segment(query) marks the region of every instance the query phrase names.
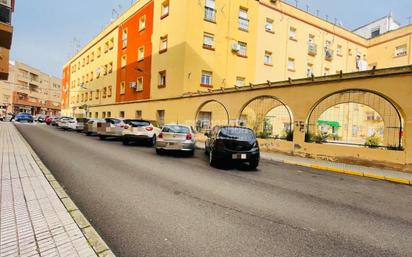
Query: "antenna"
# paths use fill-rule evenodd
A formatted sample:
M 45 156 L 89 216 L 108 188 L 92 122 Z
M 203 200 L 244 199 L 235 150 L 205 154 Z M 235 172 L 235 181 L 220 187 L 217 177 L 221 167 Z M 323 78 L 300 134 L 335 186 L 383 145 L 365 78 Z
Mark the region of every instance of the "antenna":
M 411 24 L 412 20 L 412 16 L 408 16 L 410 17 L 407 17 L 408 21 L 408 24 Z
M 295 0 L 296 6 L 298 9 L 298 0 Z

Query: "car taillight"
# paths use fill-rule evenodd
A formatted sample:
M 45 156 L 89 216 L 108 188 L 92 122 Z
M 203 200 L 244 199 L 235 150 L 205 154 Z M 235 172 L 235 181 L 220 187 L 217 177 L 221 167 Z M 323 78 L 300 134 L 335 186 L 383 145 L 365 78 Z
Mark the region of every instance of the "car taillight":
M 186 140 L 192 140 L 193 137 L 192 134 L 190 134 L 190 133 L 186 135 Z
M 130 127 L 128 125 L 124 125 L 123 127 L 124 129 L 128 129 Z
M 160 133 L 158 136 L 158 138 L 162 139 L 163 137 L 163 133 Z
M 153 127 L 146 127 L 146 130 L 149 131 L 153 131 Z

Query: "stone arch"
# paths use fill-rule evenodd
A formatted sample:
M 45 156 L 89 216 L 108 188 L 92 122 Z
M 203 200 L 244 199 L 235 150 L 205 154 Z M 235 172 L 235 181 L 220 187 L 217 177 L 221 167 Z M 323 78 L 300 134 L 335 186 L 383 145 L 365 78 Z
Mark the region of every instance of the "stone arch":
M 267 137 L 286 138 L 292 132 L 293 122 L 293 118 L 292 113 L 289 107 L 279 99 L 273 96 L 267 95 L 264 95 L 253 98 L 243 105 L 239 113 L 238 120 L 239 125 L 248 127 L 254 130 L 259 137 Z
M 314 105 L 309 114 L 306 122 L 307 128 L 307 132 L 311 134 L 315 134 L 319 133 L 318 128 L 319 118 L 333 107 L 343 106 L 357 104 L 369 108 L 375 112 L 380 117 L 376 117 L 376 121 L 380 121 L 379 118 L 383 121 L 383 126 L 384 130 L 381 145 L 388 147 L 402 147 L 402 139 L 403 119 L 399 110 L 394 102 L 387 97 L 379 93 L 373 91 L 361 89 L 346 89 L 348 90 L 337 91 L 323 97 Z M 348 110 L 344 110 L 347 120 L 350 121 L 353 113 L 352 107 L 348 107 Z M 366 121 L 370 121 L 374 121 L 373 117 L 369 120 L 369 116 Z M 348 121 L 345 126 L 350 124 Z M 350 129 L 345 127 L 344 129 Z
M 230 121 L 229 113 L 226 107 L 222 102 L 213 99 L 204 102 L 197 109 L 195 118 L 196 124 L 196 130 L 203 132 L 211 130 L 214 126 L 219 125 L 228 125 Z

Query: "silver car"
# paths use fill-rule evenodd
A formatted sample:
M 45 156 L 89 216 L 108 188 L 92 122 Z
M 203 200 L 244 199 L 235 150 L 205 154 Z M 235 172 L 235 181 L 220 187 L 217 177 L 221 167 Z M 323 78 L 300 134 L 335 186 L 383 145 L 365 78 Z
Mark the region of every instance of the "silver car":
M 194 130 L 191 126 L 174 124 L 170 124 L 164 126 L 161 133 L 158 136 L 156 143 L 156 153 L 160 155 L 168 151 L 182 151 L 186 152 L 191 155 L 194 155 L 195 147 L 196 144 L 195 135 L 196 132 Z
M 109 137 L 112 138 L 121 138 L 123 135 L 123 131 L 126 125 L 124 121 L 124 119 L 118 118 L 106 118 L 101 122 L 97 122 L 97 134 L 101 140 L 104 140 Z

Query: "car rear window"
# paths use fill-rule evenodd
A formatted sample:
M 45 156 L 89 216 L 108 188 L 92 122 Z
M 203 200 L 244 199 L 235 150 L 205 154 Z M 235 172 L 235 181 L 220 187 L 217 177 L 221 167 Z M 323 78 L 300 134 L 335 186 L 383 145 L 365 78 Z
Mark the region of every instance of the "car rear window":
M 225 127 L 220 130 L 219 135 L 220 138 L 237 140 L 246 141 L 251 141 L 255 140 L 255 136 L 253 132 L 250 130 L 245 128 L 235 127 Z
M 150 122 L 149 121 L 139 120 L 129 120 L 127 123 L 132 126 L 135 127 L 143 127 L 150 126 Z
M 185 134 L 189 134 L 190 132 L 189 128 L 185 127 L 186 126 L 172 125 L 168 125 L 163 128 L 163 132 L 168 133 L 172 133 Z

